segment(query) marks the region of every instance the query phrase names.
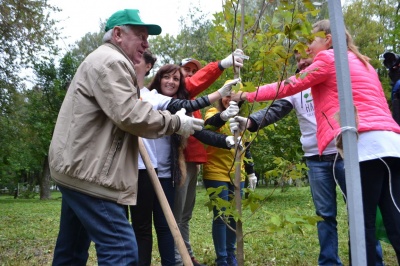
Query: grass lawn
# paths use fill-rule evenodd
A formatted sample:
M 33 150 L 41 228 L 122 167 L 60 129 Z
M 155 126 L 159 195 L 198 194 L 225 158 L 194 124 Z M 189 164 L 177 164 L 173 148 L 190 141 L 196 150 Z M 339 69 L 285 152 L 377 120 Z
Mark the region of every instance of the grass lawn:
M 270 213 L 309 216 L 314 216 L 314 208 L 310 194 L 309 187 L 291 187 L 288 191 L 284 192 L 277 190 L 273 192 L 271 188 L 260 187 L 255 191 L 266 196 L 272 194 L 262 208 L 252 215 L 248 211 L 244 211 L 244 222 L 243 226 L 245 235 L 245 265 L 316 265 L 319 251 L 316 228 L 315 226 L 303 227 L 295 230 L 283 229 L 272 233 L 267 231 L 270 217 Z M 0 266 L 11 265 L 51 265 L 54 247 L 58 231 L 61 200 L 61 193 L 53 192 L 51 200 L 42 201 L 37 199 L 15 199 L 11 196 L 0 196 Z M 208 200 L 204 188 L 199 187 L 197 191 L 197 200 L 191 224 L 191 240 L 197 260 L 209 265 L 214 265 L 215 255 L 211 235 L 211 228 L 212 214 L 204 205 Z M 348 252 L 347 217 L 343 200 L 338 196 L 339 207 L 338 220 L 340 257 L 345 265 L 349 265 Z M 397 265 L 395 253 L 390 245 L 382 242 L 385 262 L 387 266 Z M 161 265 L 156 241 L 154 237 L 153 260 L 153 265 Z M 88 265 L 97 265 L 94 246 L 90 247 L 90 254 Z

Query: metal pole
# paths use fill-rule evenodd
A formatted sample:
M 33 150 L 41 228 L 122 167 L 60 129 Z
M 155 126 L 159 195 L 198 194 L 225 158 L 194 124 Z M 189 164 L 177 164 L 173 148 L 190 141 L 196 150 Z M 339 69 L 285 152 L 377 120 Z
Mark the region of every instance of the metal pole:
M 347 200 L 350 234 L 351 258 L 352 265 L 362 266 L 366 264 L 366 258 L 364 220 L 360 177 L 358 156 L 357 137 L 356 130 L 343 130 L 342 134 L 346 180 L 347 194 Z M 328 0 L 329 15 L 330 19 L 331 31 L 333 42 L 335 61 L 339 100 L 340 108 L 340 115 L 341 127 L 356 129 L 353 99 L 352 92 L 347 52 L 348 52 L 341 4 L 341 0 Z

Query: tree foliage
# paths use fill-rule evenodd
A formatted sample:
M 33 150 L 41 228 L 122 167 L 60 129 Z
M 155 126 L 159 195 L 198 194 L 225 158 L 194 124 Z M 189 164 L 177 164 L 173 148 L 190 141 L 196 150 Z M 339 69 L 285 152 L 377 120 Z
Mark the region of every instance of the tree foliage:
M 0 107 L 3 112 L 7 112 L 14 99 L 12 94 L 17 90 L 20 83 L 20 70 L 31 66 L 32 62 L 37 61 L 40 56 L 46 56 L 51 57 L 55 55 L 57 51 L 55 43 L 59 35 L 58 30 L 55 26 L 57 22 L 49 17 L 52 12 L 58 12 L 59 9 L 48 4 L 47 1 L 41 0 L 34 1 L 22 0 L 18 1 L 12 0 L 2 0 L 0 3 L 0 55 L 0 87 L 2 88 L 0 96 Z
M 34 62 L 54 57 L 58 50 L 55 43 L 59 35 L 56 21 L 50 18 L 51 12 L 58 12 L 59 9 L 42 0 L 34 1 L 20 0 L 22 1 L 2 0 L 0 4 L 0 55 L 0 109 L 0 129 L 2 138 L 0 140 L 1 149 L 0 156 L 0 185 L 12 186 L 20 180 L 30 181 L 36 177 L 41 168 L 42 160 L 40 154 L 44 151 L 36 145 L 43 140 L 40 134 L 42 121 L 37 121 L 36 128 L 31 114 L 39 115 L 40 106 L 33 110 L 28 109 L 33 91 L 26 90 L 21 75 L 21 69 L 32 67 Z
M 69 52 L 60 61 L 58 68 L 52 60 L 48 62 L 38 62 L 34 64 L 34 68 L 36 75 L 36 85 L 31 89 L 25 89 L 14 94 L 17 96 L 11 111 L 7 116 L 1 116 L 2 130 L 5 131 L 4 137 L 0 141 L 2 145 L 2 157 L 0 163 L 0 184 L 4 186 L 13 187 L 19 182 L 26 182 L 40 186 L 41 197 L 45 198 L 50 195 L 48 193 L 50 180 L 49 176 L 43 175 L 47 165 L 47 154 L 53 130 L 59 110 L 61 106 L 67 87 L 78 65 Z
M 381 0 L 377 1 L 371 0 L 352 0 L 345 3 L 343 10 L 345 23 L 348 30 L 353 37 L 356 45 L 359 47 L 360 52 L 366 55 L 370 58 L 370 63 L 377 69 L 388 100 L 390 97 L 391 86 L 389 84 L 389 79 L 387 70 L 383 67 L 381 55 L 386 51 L 392 51 L 396 53 L 400 52 L 398 49 L 398 44 L 400 40 L 400 31 L 399 16 L 400 2 L 392 0 Z
M 105 22 L 101 21 L 99 27 L 99 31 L 94 33 L 87 33 L 71 47 L 71 56 L 74 57 L 77 62 L 82 62 L 87 55 L 88 55 L 97 48 L 103 43 L 102 40 L 104 34 Z

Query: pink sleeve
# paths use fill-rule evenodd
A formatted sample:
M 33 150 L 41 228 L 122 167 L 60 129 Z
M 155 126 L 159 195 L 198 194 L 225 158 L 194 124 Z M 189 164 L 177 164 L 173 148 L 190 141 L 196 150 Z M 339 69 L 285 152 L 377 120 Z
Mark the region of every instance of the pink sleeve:
M 285 97 L 290 96 L 316 85 L 322 83 L 331 75 L 335 75 L 334 61 L 328 62 L 325 60 L 316 60 L 309 66 L 305 70 L 300 72 L 297 76 L 292 76 L 285 80 L 279 83 L 273 83 L 259 86 L 257 90 L 253 92 L 247 94 L 247 99 L 249 102 L 258 101 L 264 101 L 276 99 L 280 99 Z
M 251 102 L 258 101 L 265 101 L 274 99 L 276 97 L 276 93 L 277 83 L 270 83 L 272 84 L 268 84 L 260 86 L 258 88 L 256 91 L 247 93 L 247 101 Z
M 255 91 L 247 94 L 247 100 L 250 102 L 257 101 L 257 102 L 270 100 L 279 99 L 296 94 L 296 93 L 309 88 L 303 84 L 303 80 L 295 78 L 297 76 L 293 76 L 279 83 L 275 82 L 276 83 L 267 84 L 257 87 L 259 88 Z

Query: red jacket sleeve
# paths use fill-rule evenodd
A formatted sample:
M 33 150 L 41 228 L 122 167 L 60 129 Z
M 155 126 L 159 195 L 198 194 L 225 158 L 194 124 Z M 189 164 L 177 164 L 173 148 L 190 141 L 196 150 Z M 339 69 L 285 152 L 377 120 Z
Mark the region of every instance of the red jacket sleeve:
M 213 83 L 219 78 L 223 71 L 223 70 L 220 69 L 218 65 L 218 61 L 214 62 L 212 62 L 208 64 L 204 67 L 199 70 L 191 77 L 186 77 L 185 80 L 186 89 L 187 89 L 190 95 L 190 98 L 193 98 L 205 90 Z

